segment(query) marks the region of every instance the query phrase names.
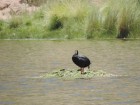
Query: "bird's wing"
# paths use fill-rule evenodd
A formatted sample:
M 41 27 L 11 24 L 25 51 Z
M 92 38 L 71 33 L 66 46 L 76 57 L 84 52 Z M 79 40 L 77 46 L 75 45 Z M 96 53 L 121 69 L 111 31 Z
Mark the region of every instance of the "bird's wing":
M 78 57 L 80 61 L 85 61 L 90 63 L 90 60 L 85 56 L 80 56 Z

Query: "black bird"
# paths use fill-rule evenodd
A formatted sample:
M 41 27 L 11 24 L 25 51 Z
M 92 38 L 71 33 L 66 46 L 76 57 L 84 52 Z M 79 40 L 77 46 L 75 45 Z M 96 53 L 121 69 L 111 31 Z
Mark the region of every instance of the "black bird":
M 80 67 L 81 73 L 82 74 L 84 74 L 84 68 L 86 67 L 90 68 L 90 63 L 91 65 L 89 58 L 85 57 L 87 56 L 78 55 L 78 50 L 76 50 L 74 55 L 72 56 L 72 60 L 76 65 Z

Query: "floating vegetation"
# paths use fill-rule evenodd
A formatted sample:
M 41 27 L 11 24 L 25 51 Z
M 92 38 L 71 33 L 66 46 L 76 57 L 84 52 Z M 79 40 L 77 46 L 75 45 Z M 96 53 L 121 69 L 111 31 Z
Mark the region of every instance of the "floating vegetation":
M 71 70 L 67 69 L 69 70 L 63 69 L 59 70 L 56 70 L 52 72 L 47 73 L 39 77 L 42 78 L 54 78 L 52 77 L 56 78 L 71 79 L 84 79 L 98 77 L 108 77 L 115 76 L 115 75 L 108 73 L 105 72 L 101 70 L 95 71 L 89 70 L 87 71 L 83 74 L 82 75 L 80 70 Z

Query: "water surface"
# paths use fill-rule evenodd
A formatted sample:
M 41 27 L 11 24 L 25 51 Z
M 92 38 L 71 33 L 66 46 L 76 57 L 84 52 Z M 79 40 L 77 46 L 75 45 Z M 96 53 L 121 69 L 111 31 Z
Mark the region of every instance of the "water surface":
M 108 41 L 58 41 L 36 40 L 0 40 L 0 105 L 62 105 L 139 105 L 140 103 L 140 69 L 140 44 L 139 40 L 129 41 L 120 41 L 116 40 Z M 72 63 L 71 57 L 76 49 L 78 49 L 80 53 L 89 57 L 92 63 L 91 68 L 93 70 L 103 70 L 110 73 L 115 74 L 120 76 L 116 77 L 105 77 L 89 79 L 85 79 L 65 80 L 54 78 L 47 79 L 43 78 L 35 78 L 53 70 L 58 69 L 65 69 L 70 68 L 75 69 L 79 68 Z

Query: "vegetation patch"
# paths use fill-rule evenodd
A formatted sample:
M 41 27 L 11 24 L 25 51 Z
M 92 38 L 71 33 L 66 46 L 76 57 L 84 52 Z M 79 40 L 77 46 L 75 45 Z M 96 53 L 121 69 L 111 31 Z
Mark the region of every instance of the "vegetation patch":
M 93 3 L 92 4 L 90 0 L 23 0 L 29 4 L 34 5 L 34 4 L 38 5 L 42 4 L 39 9 L 38 8 L 35 12 L 28 14 L 29 13 L 24 13 L 19 16 L 16 16 L 12 15 L 12 18 L 8 21 L 0 21 L 0 38 L 3 39 L 24 39 L 28 38 L 35 39 L 45 39 L 43 38 L 50 39 L 101 39 L 130 38 L 140 38 L 140 1 L 138 0 L 103 0 L 104 3 L 102 3 L 99 5 Z
M 67 69 L 69 70 L 63 69 L 59 70 L 56 70 L 45 74 L 39 77 L 44 78 L 56 78 L 71 79 L 85 79 L 97 77 L 108 77 L 115 76 L 115 75 L 108 73 L 105 72 L 101 70 L 95 71 L 89 70 L 84 72 L 86 73 L 83 74 L 82 75 L 80 70 L 73 70 Z
M 63 27 L 63 23 L 62 23 L 61 19 L 59 19 L 55 14 L 51 19 L 50 23 L 48 24 L 51 26 L 48 26 L 48 29 L 51 31 L 59 29 Z

